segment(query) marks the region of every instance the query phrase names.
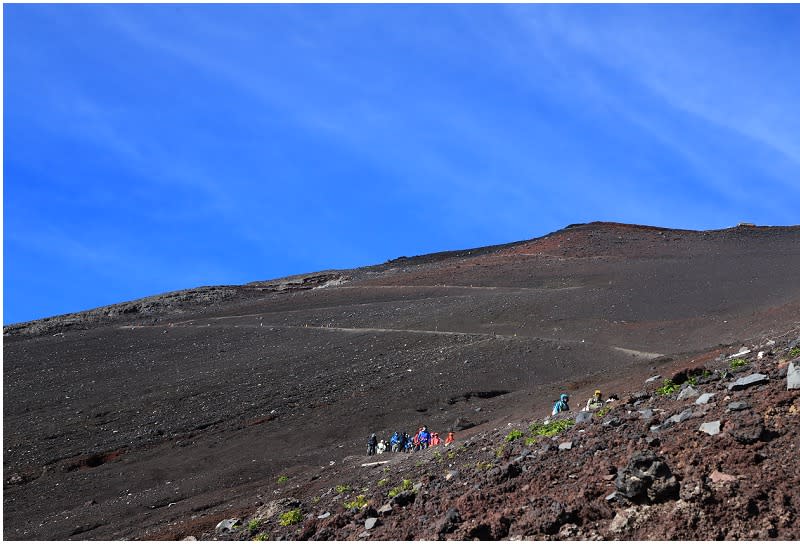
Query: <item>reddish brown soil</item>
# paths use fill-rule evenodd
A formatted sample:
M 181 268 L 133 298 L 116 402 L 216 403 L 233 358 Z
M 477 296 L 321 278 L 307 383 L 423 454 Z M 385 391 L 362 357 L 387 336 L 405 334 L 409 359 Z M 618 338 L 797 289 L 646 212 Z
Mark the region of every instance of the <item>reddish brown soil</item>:
M 348 458 L 344 468 L 291 477 L 283 486 L 275 485 L 272 498 L 241 518 L 237 528 L 228 533 L 202 532 L 200 538 L 251 539 L 259 535 L 273 539 L 400 540 L 547 539 L 591 540 L 606 539 L 647 540 L 774 539 L 797 540 L 800 535 L 797 452 L 800 435 L 800 390 L 786 391 L 783 369 L 790 351 L 785 340 L 772 345 L 754 345 L 746 367 L 731 373 L 727 357 L 710 355 L 672 365 L 672 376 L 677 383 L 695 375 L 697 392 L 716 394 L 709 404 L 697 405 L 694 398 L 677 400 L 678 392 L 663 396 L 656 392 L 662 380 L 640 385 L 641 390 L 609 405 L 608 411 L 549 438 L 543 436 L 528 444 L 530 420 L 516 421 L 464 435 L 449 447 L 440 446 L 419 452 Z M 666 467 L 666 474 L 649 488 L 657 489 L 672 477 L 672 489 L 660 494 L 625 497 L 621 478 L 637 454 L 651 455 Z M 770 376 L 767 384 L 729 392 L 728 383 L 755 372 Z M 687 408 L 693 412 L 689 419 L 662 429 L 655 428 Z M 299 523 L 281 526 L 280 517 L 294 508 L 303 514 Z M 699 430 L 702 422 L 720 421 L 721 433 L 713 437 Z M 404 479 L 411 490 L 392 500 L 392 489 L 402 488 Z M 344 506 L 361 495 L 366 505 L 360 508 Z M 747 408 L 737 411 L 729 409 L 733 402 L 746 402 Z M 377 520 L 372 530 L 364 530 L 369 517 Z M 758 349 L 768 352 L 762 360 L 755 357 Z M 523 437 L 510 440 L 512 431 L 520 431 Z M 376 460 L 388 462 L 377 466 L 363 466 Z M 186 533 L 178 529 L 169 536 L 179 537 Z M 555 419 L 574 418 L 569 412 Z M 800 329 L 793 329 L 790 336 L 796 338 Z M 569 442 L 572 449 L 559 448 Z
M 379 266 L 235 286 L 198 289 L 4 328 L 4 537 L 8 539 L 68 539 L 171 538 L 208 533 L 221 518 L 248 516 L 277 497 L 297 496 L 310 516 L 313 497 L 346 480 L 367 481 L 353 466 L 359 464 L 369 432 L 412 431 L 423 423 L 443 432 L 465 418 L 478 426 L 459 433 L 459 438 L 491 441 L 492 429 L 546 412 L 561 389 L 583 400 L 598 384 L 608 391 L 631 392 L 650 374 L 676 364 L 708 364 L 703 354 L 745 342 L 757 343 L 790 331 L 800 316 L 800 228 L 742 228 L 708 232 L 675 231 L 595 223 L 567 229 L 536 241 L 397 260 Z M 507 506 L 502 495 L 486 498 L 484 510 L 499 517 L 472 535 L 498 537 L 508 524 L 508 536 L 540 533 L 501 520 Z M 427 453 L 393 460 L 386 475 L 394 483 Z M 424 537 L 410 520 L 373 538 Z M 328 537 L 352 538 L 351 518 L 331 510 L 340 527 Z M 445 493 L 428 516 L 449 503 Z M 304 536 L 290 528 L 274 535 Z M 278 475 L 289 476 L 289 484 L 277 485 Z M 469 537 L 455 529 L 447 537 Z M 624 538 L 642 535 L 632 529 Z

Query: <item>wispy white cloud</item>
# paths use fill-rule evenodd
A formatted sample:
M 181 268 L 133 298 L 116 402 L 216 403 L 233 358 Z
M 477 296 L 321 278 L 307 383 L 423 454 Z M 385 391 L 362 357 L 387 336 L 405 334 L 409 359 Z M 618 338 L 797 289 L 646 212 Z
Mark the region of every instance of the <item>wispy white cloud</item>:
M 800 165 L 800 112 L 795 106 L 800 83 L 793 52 L 800 46 L 800 38 L 796 33 L 774 41 L 768 50 L 758 46 L 768 37 L 757 30 L 742 27 L 742 18 L 728 18 L 724 7 L 702 11 L 700 6 L 637 6 L 632 8 L 619 6 L 600 18 L 571 9 L 554 9 L 548 12 L 548 27 L 568 44 L 590 55 L 598 62 L 622 71 L 638 81 L 672 107 L 686 112 L 773 149 Z M 769 14 L 755 9 L 751 15 L 763 17 Z
M 564 79 L 555 78 L 554 87 L 573 85 L 569 93 L 578 108 L 583 102 L 615 112 L 623 122 L 639 129 L 694 171 L 695 184 L 711 189 L 721 200 L 704 202 L 710 216 L 731 205 L 746 207 L 778 222 L 795 222 L 776 195 L 788 193 L 797 195 L 800 171 L 797 152 L 800 135 L 796 98 L 800 91 L 800 83 L 792 56 L 786 56 L 786 41 L 798 41 L 797 35 L 781 40 L 763 34 L 758 36 L 738 18 L 721 17 L 720 7 L 680 6 L 509 6 L 511 17 L 524 31 L 539 37 L 527 44 Z M 690 196 L 673 193 L 672 199 Z M 762 187 L 754 187 L 754 177 Z

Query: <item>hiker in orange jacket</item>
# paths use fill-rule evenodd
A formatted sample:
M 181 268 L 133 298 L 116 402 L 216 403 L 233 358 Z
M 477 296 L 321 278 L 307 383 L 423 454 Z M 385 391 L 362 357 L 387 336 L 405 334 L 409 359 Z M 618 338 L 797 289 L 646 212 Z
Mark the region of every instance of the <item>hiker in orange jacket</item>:
M 450 444 L 455 441 L 454 433 L 449 431 L 445 441 L 445 446 L 449 445 Z

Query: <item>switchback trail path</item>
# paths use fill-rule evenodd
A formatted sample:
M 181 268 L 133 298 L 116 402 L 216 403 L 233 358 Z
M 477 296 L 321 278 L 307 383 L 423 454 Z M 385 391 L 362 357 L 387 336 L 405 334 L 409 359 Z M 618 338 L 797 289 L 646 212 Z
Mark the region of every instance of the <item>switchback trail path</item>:
M 344 327 L 321 325 L 298 325 L 270 324 L 259 321 L 258 325 L 250 323 L 231 325 L 235 328 L 301 329 L 306 330 L 310 329 L 328 332 L 360 333 L 394 333 L 465 337 L 511 341 L 518 340 L 536 341 L 559 344 L 570 344 L 574 345 L 585 344 L 592 345 L 592 343 L 579 340 L 522 335 L 497 334 L 492 333 L 430 330 L 368 327 Z M 665 355 L 660 353 L 647 352 L 618 346 L 603 346 L 638 358 L 647 359 L 654 359 Z M 207 328 L 212 327 L 212 323 L 202 323 L 197 320 L 170 323 L 168 327 L 184 327 Z M 217 322 L 234 319 L 260 318 L 263 314 L 249 314 L 245 315 L 239 315 L 208 318 L 208 320 Z M 164 325 L 126 325 L 119 328 L 123 329 L 164 328 Z M 214 327 L 227 326 L 215 324 Z

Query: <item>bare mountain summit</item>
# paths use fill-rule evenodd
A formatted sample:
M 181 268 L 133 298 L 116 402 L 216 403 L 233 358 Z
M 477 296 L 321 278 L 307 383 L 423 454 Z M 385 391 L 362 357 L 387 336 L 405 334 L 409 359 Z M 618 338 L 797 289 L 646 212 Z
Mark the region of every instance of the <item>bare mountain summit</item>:
M 799 392 L 785 387 L 793 340 L 800 334 L 800 227 L 742 227 L 713 231 L 688 231 L 606 223 L 571 226 L 538 239 L 491 247 L 396 259 L 377 266 L 304 275 L 243 285 L 193 289 L 4 328 L 4 539 L 65 539 L 252 538 L 259 535 L 296 539 L 517 538 L 797 538 L 799 499 L 776 484 L 751 492 L 761 476 L 770 482 L 797 481 L 796 462 L 784 462 L 779 445 L 797 444 Z M 607 419 L 565 429 L 556 442 L 505 440 L 508 432 L 544 418 L 560 391 L 571 394 L 575 411 L 596 387 L 621 397 Z M 369 433 L 413 432 L 423 424 L 441 432 L 457 428 L 455 448 L 366 458 L 365 445 Z M 700 409 L 678 389 L 661 397 L 646 379 L 660 373 L 685 389 L 692 380 L 717 400 Z M 763 374 L 767 381 L 736 389 L 728 358 L 744 345 L 743 367 Z M 687 532 L 658 532 L 667 519 L 683 519 L 684 511 L 697 513 Z M 716 452 L 717 465 L 681 454 L 684 445 Z M 722 443 L 695 427 L 718 420 Z M 240 519 L 233 531 L 214 532 L 218 521 Z M 401 500 L 384 505 L 390 487 L 403 487 Z M 729 499 L 741 517 L 731 518 L 720 505 Z M 281 524 L 281 515 L 298 510 L 297 522 Z M 730 486 L 750 486 L 741 501 Z M 738 400 L 749 405 L 744 410 L 727 407 Z M 752 472 L 730 476 L 731 467 Z M 361 467 L 377 459 L 386 465 Z

